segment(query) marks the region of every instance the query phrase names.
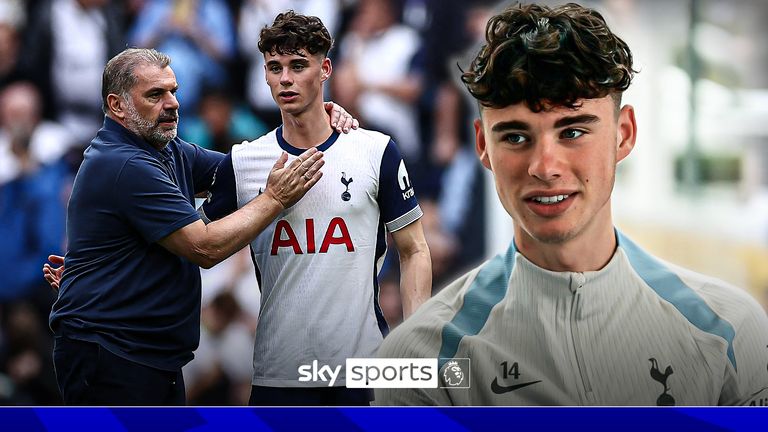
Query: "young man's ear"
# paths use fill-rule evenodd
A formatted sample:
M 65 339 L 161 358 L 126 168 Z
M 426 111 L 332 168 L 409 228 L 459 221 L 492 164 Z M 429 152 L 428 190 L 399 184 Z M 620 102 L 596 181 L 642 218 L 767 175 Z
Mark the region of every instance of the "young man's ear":
M 107 97 L 107 105 L 108 111 L 113 116 L 121 120 L 125 119 L 126 115 L 124 108 L 124 102 L 120 96 L 113 94 L 109 94 Z
M 635 145 L 637 130 L 634 109 L 631 105 L 625 105 L 619 113 L 617 129 L 617 149 L 616 164 L 630 154 Z
M 321 67 L 321 81 L 324 82 L 329 78 L 332 73 L 332 64 L 330 59 L 326 57 L 322 60 Z
M 491 167 L 488 154 L 486 140 L 484 134 L 483 127 L 481 119 L 475 119 L 474 123 L 476 142 L 476 152 L 480 161 L 485 168 L 491 170 Z

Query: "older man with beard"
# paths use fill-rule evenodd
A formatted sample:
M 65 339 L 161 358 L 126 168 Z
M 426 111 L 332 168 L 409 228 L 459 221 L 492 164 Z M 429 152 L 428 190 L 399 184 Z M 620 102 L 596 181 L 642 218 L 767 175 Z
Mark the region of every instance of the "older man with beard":
M 198 266 L 209 268 L 247 245 L 282 211 L 296 202 L 321 178 L 322 153 L 311 148 L 286 167 L 287 154 L 283 153 L 272 169 L 264 192 L 234 213 L 206 226 L 194 208 L 194 196 L 210 187 L 222 154 L 207 151 L 177 138 L 178 104 L 175 95 L 178 86 L 167 55 L 148 49 L 127 49 L 109 61 L 104 71 L 102 93 L 105 121 L 89 147 L 76 178 L 68 208 L 67 230 L 69 250 L 57 300 L 49 320 L 55 335 L 54 360 L 59 386 L 66 404 L 106 405 L 184 405 L 185 395 L 181 369 L 192 358 L 199 339 L 201 284 Z

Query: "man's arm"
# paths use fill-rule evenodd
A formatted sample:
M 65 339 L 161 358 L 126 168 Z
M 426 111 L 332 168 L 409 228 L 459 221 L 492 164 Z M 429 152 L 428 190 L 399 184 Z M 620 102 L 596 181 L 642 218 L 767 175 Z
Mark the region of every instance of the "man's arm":
M 403 319 L 407 318 L 415 312 L 418 307 L 431 297 L 432 275 L 430 253 L 425 238 L 422 225 L 419 219 L 405 227 L 392 233 L 394 241 L 399 253 L 401 277 L 400 282 L 400 289 L 403 308 Z
M 206 225 L 202 220 L 198 220 L 179 229 L 159 240 L 159 244 L 175 254 L 186 258 L 204 268 L 209 268 L 222 261 L 248 244 L 283 210 L 293 205 L 312 187 L 317 183 L 322 176 L 320 169 L 324 163 L 322 159 L 322 152 L 318 152 L 315 147 L 306 151 L 289 165 L 285 167 L 288 156 L 284 152 L 270 173 L 265 192 L 235 212 L 221 219 Z
M 395 143 L 390 139 L 381 158 L 378 200 L 381 218 L 385 223 L 386 229 L 391 232 L 400 256 L 401 284 L 401 298 L 403 306 L 403 319 L 407 318 L 425 301 L 431 296 L 431 259 L 420 219 L 423 214 L 419 206 L 403 159 Z

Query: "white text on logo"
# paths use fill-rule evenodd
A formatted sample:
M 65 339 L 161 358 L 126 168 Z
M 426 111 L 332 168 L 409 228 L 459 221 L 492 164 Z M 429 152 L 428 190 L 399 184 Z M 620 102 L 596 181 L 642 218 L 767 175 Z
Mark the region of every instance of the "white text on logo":
M 310 382 L 308 381 L 317 382 L 329 382 L 328 386 L 331 387 L 335 384 L 341 370 L 342 365 L 339 365 L 334 368 L 328 365 L 319 366 L 319 362 L 315 359 L 311 365 L 301 365 L 298 369 L 299 377 L 298 381 L 303 382 Z

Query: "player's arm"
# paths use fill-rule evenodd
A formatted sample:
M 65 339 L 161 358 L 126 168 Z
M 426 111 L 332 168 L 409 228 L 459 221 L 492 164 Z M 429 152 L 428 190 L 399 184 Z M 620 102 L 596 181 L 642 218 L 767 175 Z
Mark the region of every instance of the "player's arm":
M 403 309 L 403 319 L 408 318 L 422 304 L 430 298 L 432 281 L 431 258 L 420 219 L 392 233 L 393 238 L 399 254 L 400 268 L 400 290 Z
M 204 268 L 209 268 L 225 259 L 248 244 L 283 210 L 293 205 L 312 187 L 318 182 L 322 175 L 319 169 L 323 166 L 322 153 L 313 148 L 304 153 L 286 167 L 287 154 L 283 153 L 270 173 L 265 191 L 235 212 L 221 219 L 206 225 L 202 220 L 198 220 L 179 229 L 159 240 L 159 244 L 175 254 L 186 258 Z
M 431 259 L 420 219 L 423 213 L 419 206 L 403 159 L 395 143 L 390 139 L 383 153 L 380 168 L 380 184 L 377 198 L 382 219 L 385 223 L 386 228 L 392 235 L 400 256 L 401 284 L 401 298 L 403 306 L 403 317 L 407 318 L 425 301 L 431 296 Z

